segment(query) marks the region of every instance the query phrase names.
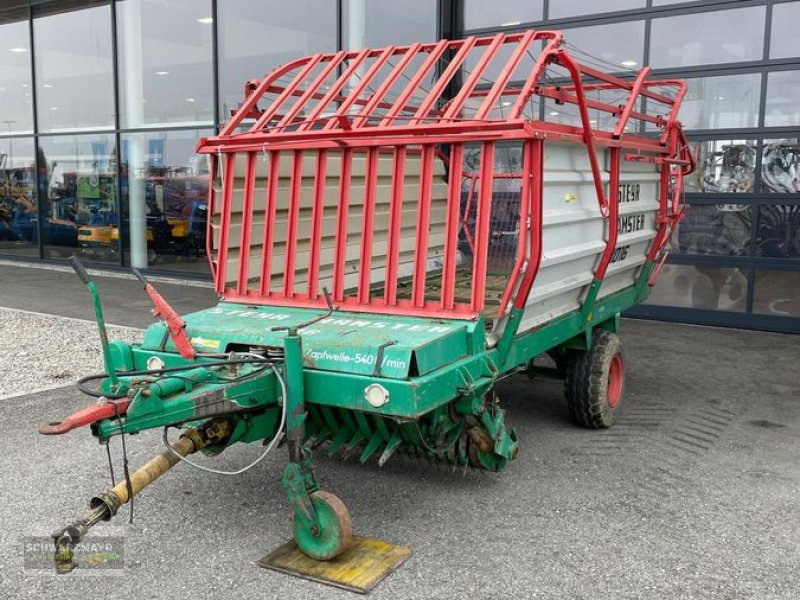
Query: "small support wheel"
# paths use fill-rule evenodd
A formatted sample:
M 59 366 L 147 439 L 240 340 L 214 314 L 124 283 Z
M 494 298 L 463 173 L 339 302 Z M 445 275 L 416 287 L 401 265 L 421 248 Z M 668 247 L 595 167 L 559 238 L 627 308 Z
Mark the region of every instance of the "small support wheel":
M 565 372 L 565 395 L 571 418 L 580 425 L 594 429 L 611 427 L 615 423 L 624 388 L 625 366 L 621 340 L 616 334 L 599 329 L 594 335 L 590 351 L 572 351 L 568 353 Z
M 316 560 L 325 561 L 333 559 L 348 549 L 352 541 L 352 523 L 348 510 L 342 501 L 334 494 L 324 491 L 316 491 L 309 495 L 313 507 L 320 525 L 319 531 L 311 531 L 296 514 L 293 521 L 293 533 L 295 541 L 302 552 L 311 558 Z

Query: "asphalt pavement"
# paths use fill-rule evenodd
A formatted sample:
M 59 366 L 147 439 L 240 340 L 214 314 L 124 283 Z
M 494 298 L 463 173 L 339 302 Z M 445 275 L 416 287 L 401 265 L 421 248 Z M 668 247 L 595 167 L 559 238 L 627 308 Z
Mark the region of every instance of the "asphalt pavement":
M 30 268 L 14 264 L 10 261 L 1 261 L 0 266 L 0 306 L 94 321 L 94 310 L 89 292 L 67 265 L 51 268 Z M 150 313 L 152 303 L 138 280 L 131 273 L 121 273 L 113 275 L 92 275 L 100 293 L 107 323 L 132 327 L 143 328 L 154 322 Z M 167 283 L 161 277 L 154 277 L 153 281 L 161 294 L 181 313 L 193 312 L 216 304 L 217 298 L 209 281 L 187 280 Z
M 503 382 L 499 392 L 520 439 L 521 454 L 505 473 L 457 472 L 404 458 L 392 459 L 384 468 L 317 456 L 318 476 L 324 487 L 340 496 L 351 510 L 355 532 L 413 546 L 414 555 L 370 594 L 373 599 L 439 598 L 666 599 L 793 599 L 800 589 L 800 346 L 799 337 L 624 320 L 622 335 L 627 351 L 627 384 L 619 424 L 607 431 L 587 431 L 568 422 L 559 382 L 515 377 Z M 7 400 L 0 404 L 0 521 L 3 525 L 0 558 L 0 598 L 141 599 L 213 598 L 348 599 L 354 594 L 258 568 L 255 562 L 289 538 L 289 507 L 279 481 L 285 450 L 281 449 L 246 474 L 235 477 L 208 475 L 181 464 L 136 499 L 132 526 L 124 508 L 112 523 L 95 527 L 89 538 L 124 537 L 124 567 L 96 574 L 79 570 L 68 576 L 23 567 L 23 547 L 29 536 L 42 536 L 84 511 L 89 497 L 109 486 L 105 452 L 85 430 L 48 438 L 36 435 L 35 423 L 76 410 L 86 402 L 71 387 Z M 160 450 L 160 433 L 149 432 L 126 438 L 133 468 Z M 232 448 L 212 461 L 217 468 L 234 469 L 250 461 L 261 450 L 257 445 Z M 111 443 L 120 476 L 120 442 Z M 196 301 L 189 289 L 182 301 Z

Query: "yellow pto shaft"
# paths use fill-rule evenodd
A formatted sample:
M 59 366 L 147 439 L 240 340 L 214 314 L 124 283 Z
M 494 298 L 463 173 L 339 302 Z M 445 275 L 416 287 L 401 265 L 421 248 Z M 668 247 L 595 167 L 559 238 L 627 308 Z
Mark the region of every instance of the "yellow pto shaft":
M 217 420 L 208 423 L 199 429 L 187 429 L 171 447 L 171 450 L 166 450 L 153 458 L 116 486 L 92 498 L 90 502 L 90 510 L 78 519 L 52 534 L 55 544 L 54 557 L 57 573 L 70 573 L 75 567 L 73 550 L 84 538 L 91 527 L 102 521 L 109 521 L 122 506 L 168 471 L 185 457 L 198 451 L 208 444 L 224 440 L 228 437 L 229 429 L 227 421 Z

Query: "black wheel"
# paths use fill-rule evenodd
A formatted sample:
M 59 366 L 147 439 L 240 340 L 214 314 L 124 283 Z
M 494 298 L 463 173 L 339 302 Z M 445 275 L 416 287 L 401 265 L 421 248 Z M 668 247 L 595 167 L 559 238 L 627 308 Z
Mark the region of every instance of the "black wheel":
M 624 387 L 625 369 L 621 340 L 617 335 L 606 331 L 598 330 L 594 335 L 591 349 L 587 351 L 570 351 L 567 356 L 565 372 L 565 394 L 571 418 L 580 425 L 593 429 L 610 427 L 615 423 Z

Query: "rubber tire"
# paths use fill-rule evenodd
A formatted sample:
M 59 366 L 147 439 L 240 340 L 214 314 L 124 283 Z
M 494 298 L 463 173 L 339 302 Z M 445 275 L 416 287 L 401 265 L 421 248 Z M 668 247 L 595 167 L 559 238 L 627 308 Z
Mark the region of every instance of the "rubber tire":
M 577 424 L 593 429 L 608 428 L 614 425 L 621 402 L 621 398 L 624 391 L 624 358 L 621 340 L 616 334 L 603 330 L 599 330 L 594 333 L 592 346 L 589 351 L 570 351 L 567 356 L 565 372 L 565 395 L 570 416 Z M 612 406 L 609 402 L 609 371 L 616 355 L 623 366 L 616 404 Z
M 352 545 L 352 523 L 348 510 L 342 501 L 332 493 L 320 490 L 310 494 L 311 501 L 321 526 L 320 532 L 316 536 L 304 527 L 301 520 L 295 515 L 292 527 L 294 540 L 299 548 L 310 558 L 321 561 L 331 560 L 346 551 Z

